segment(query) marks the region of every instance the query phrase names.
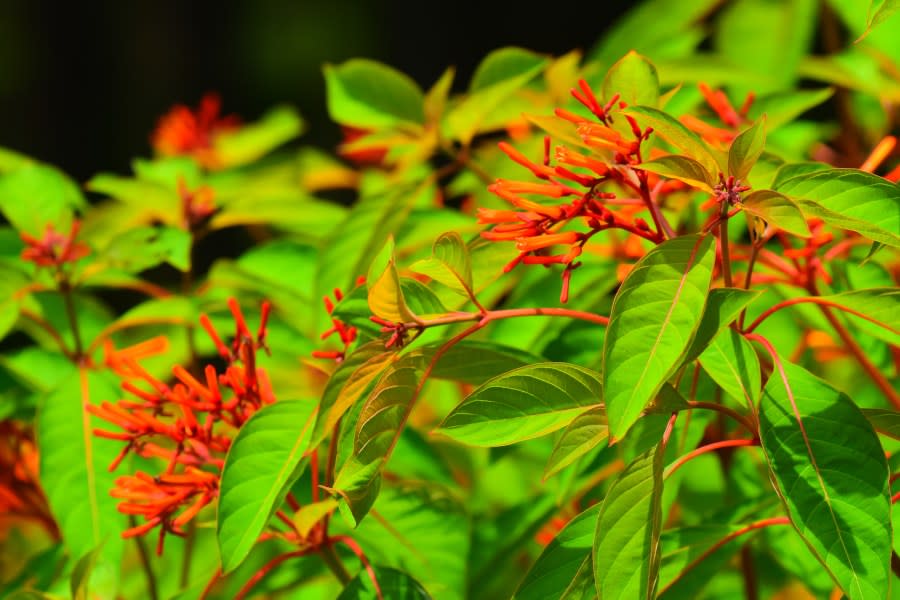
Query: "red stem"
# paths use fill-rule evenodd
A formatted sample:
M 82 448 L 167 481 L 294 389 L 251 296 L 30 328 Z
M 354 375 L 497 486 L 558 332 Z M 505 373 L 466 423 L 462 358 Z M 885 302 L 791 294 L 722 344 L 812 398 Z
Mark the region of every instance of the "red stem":
M 704 560 L 727 543 L 740 536 L 755 530 L 770 526 L 790 524 L 790 520 L 786 517 L 773 517 L 751 523 L 725 536 L 705 551 L 693 561 L 683 568 L 677 577 L 671 581 L 664 589 L 660 590 L 660 595 L 668 589 L 684 576 L 687 572 L 695 567 Z
M 253 587 L 273 569 L 282 563 L 292 558 L 304 556 L 312 550 L 308 548 L 306 549 L 282 554 L 274 558 L 264 565 L 251 577 L 234 598 L 234 600 L 242 600 L 251 591 Z
M 732 447 L 751 446 L 758 445 L 758 441 L 754 439 L 738 439 L 734 440 L 727 440 L 708 444 L 697 448 L 679 459 L 668 468 L 664 476 L 666 478 L 672 475 L 682 466 L 694 458 L 703 454 L 722 448 Z
M 444 325 L 475 321 L 480 321 L 484 324 L 496 320 L 508 318 L 542 316 L 556 316 L 572 318 L 586 321 L 605 326 L 609 321 L 608 317 L 578 310 L 563 308 L 525 308 L 493 310 L 484 314 L 477 312 L 458 312 L 442 317 L 426 320 L 402 323 L 408 329 L 421 329 L 433 326 Z
M 878 321 L 869 316 L 824 298 L 816 296 L 807 296 L 785 300 L 775 305 L 764 312 L 745 329 L 745 333 L 752 333 L 763 321 L 776 312 L 784 308 L 795 305 L 805 303 L 810 303 L 822 306 L 835 308 L 862 318 L 875 324 L 890 330 L 885 324 Z

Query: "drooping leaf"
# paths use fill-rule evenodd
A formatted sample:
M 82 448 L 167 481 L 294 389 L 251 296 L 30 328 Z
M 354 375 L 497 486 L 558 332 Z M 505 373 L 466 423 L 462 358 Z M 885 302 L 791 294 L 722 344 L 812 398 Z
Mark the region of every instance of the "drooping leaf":
M 332 498 L 328 498 L 324 500 L 303 505 L 294 515 L 292 519 L 300 536 L 305 538 L 310 532 L 316 524 L 320 522 L 325 516 L 329 515 L 337 508 L 338 502 Z
M 888 484 L 889 472 L 883 449 L 871 425 L 850 398 L 800 367 L 783 361 L 765 387 L 760 405 L 760 438 L 775 482 L 792 522 L 818 559 L 832 575 L 851 600 L 887 597 L 890 577 L 889 561 L 891 552 L 890 498 Z
M 714 177 L 706 168 L 694 159 L 684 156 L 671 155 L 661 157 L 651 161 L 644 162 L 640 165 L 641 169 L 680 181 L 711 194 L 713 193 Z
M 765 128 L 766 120 L 765 115 L 736 137 L 730 147 L 728 161 L 728 174 L 739 180 L 745 180 L 747 176 L 761 154 L 765 146 L 766 133 Z
M 746 196 L 741 203 L 743 210 L 789 233 L 805 238 L 811 236 L 807 222 L 797 205 L 787 197 L 771 190 L 757 190 Z
M 596 531 L 601 505 L 595 504 L 572 519 L 554 538 L 544 549 L 523 580 L 514 596 L 516 600 L 539 600 L 561 597 L 572 582 L 584 560 L 589 559 Z
M 869 421 L 877 432 L 900 441 L 900 413 L 894 410 L 886 409 L 881 409 L 863 408 L 862 411 L 864 415 Z
M 472 290 L 472 270 L 468 250 L 460 235 L 455 232 L 449 232 L 442 235 L 435 241 L 432 252 L 432 257 L 415 262 L 409 268 L 413 271 L 426 275 L 453 289 L 463 295 L 469 295 Z
M 428 600 L 432 598 L 419 583 L 407 573 L 388 567 L 373 566 L 372 570 L 378 585 L 377 593 L 370 575 L 364 568 L 347 585 L 338 597 L 338 600 L 375 600 L 379 598 L 394 600 Z
M 555 474 L 608 439 L 608 429 L 604 409 L 600 406 L 591 408 L 577 416 L 564 430 L 556 444 L 545 468 L 544 475 L 545 479 Z
M 714 254 L 711 238 L 691 235 L 676 238 L 662 243 L 652 250 L 635 265 L 616 294 L 604 342 L 603 355 L 603 387 L 611 438 L 621 439 L 653 398 L 689 348 L 694 332 L 699 324 L 711 279 Z
M 762 294 L 762 290 L 748 290 L 741 288 L 716 288 L 711 290 L 706 303 L 701 321 L 686 357 L 687 362 L 695 359 L 721 330 L 736 320 L 741 312 L 751 303 Z
M 245 125 L 235 130 L 216 136 L 212 142 L 216 158 L 223 167 L 230 167 L 248 164 L 264 156 L 279 146 L 299 135 L 303 128 L 303 120 L 294 109 L 287 107 L 278 107 L 266 113 L 259 121 Z
M 652 127 L 655 135 L 661 138 L 690 158 L 701 164 L 706 171 L 715 174 L 720 171 L 717 161 L 707 145 L 697 134 L 689 129 L 676 119 L 668 114 L 654 107 L 646 106 L 630 106 L 623 113 L 635 116 L 639 124 L 645 127 Z
M 866 28 L 862 35 L 856 41 L 858 42 L 865 38 L 873 28 L 879 25 L 885 21 L 900 8 L 900 1 L 896 0 L 871 0 L 869 7 L 867 19 Z
M 842 307 L 842 314 L 859 329 L 867 334 L 894 345 L 900 345 L 900 290 L 893 288 L 872 288 L 846 292 L 822 297 L 821 299 Z
M 71 370 L 55 389 L 44 398 L 37 415 L 37 434 L 40 451 L 40 469 L 41 483 L 66 545 L 72 556 L 83 556 L 103 544 L 98 561 L 107 565 L 118 565 L 123 547 L 120 533 L 126 529 L 125 522 L 116 509 L 117 501 L 108 494 L 114 486 L 115 476 L 108 471 L 108 466 L 121 450 L 121 442 L 95 437 L 93 428 L 103 428 L 100 420 L 87 413 L 84 407 L 88 404 L 97 405 L 104 401 L 115 401 L 121 392 L 105 378 L 83 367 Z
M 338 123 L 366 129 L 373 129 L 405 124 L 420 125 L 424 123 L 424 96 L 420 88 L 407 76 L 383 64 L 365 59 L 353 59 L 336 66 L 328 65 L 324 68 L 327 92 L 327 103 L 330 116 Z
M 432 370 L 430 377 L 462 382 L 473 385 L 481 385 L 492 378 L 517 368 L 541 362 L 538 356 L 519 349 L 490 342 L 472 341 L 466 340 L 456 344 L 444 352 Z M 427 357 L 433 356 L 442 344 L 436 343 L 427 345 L 413 351 Z
M 316 407 L 314 402 L 283 400 L 261 409 L 243 426 L 229 449 L 222 475 L 217 518 L 217 535 L 223 571 L 231 571 L 245 559 L 274 512 L 278 509 L 291 485 L 300 476 L 304 464 L 302 459 L 312 432 Z
M 611 485 L 601 507 L 592 550 L 595 581 L 598 595 L 605 600 L 630 599 L 651 599 L 655 597 L 658 580 L 660 561 L 659 537 L 662 524 L 662 478 L 664 445 L 660 443 L 646 451 L 629 464 Z
M 190 270 L 190 254 L 191 236 L 180 228 L 143 226 L 127 230 L 115 236 L 97 257 L 104 265 L 130 273 L 136 273 L 166 262 L 181 271 Z
M 711 342 L 699 357 L 700 362 L 704 369 L 723 390 L 735 398 L 744 401 L 749 407 L 755 407 L 761 388 L 761 378 L 759 360 L 751 344 L 733 329 L 728 328 L 721 331 Z
M 586 408 L 599 404 L 601 396 L 600 377 L 593 371 L 567 363 L 544 363 L 525 366 L 495 377 L 475 390 L 445 418 L 438 431 L 460 442 L 481 446 L 502 446 L 547 434 L 564 426 Z
M 832 169 L 797 176 L 783 181 L 777 186 L 777 190 L 795 200 L 803 212 L 809 216 L 817 217 L 834 226 L 855 231 L 871 239 L 896 247 L 900 247 L 900 212 L 896 209 L 900 201 L 900 186 L 873 174 L 853 169 Z

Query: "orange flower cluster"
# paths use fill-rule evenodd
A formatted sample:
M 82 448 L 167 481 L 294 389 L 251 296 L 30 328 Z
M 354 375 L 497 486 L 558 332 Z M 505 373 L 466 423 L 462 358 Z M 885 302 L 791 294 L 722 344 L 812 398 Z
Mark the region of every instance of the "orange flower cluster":
M 123 537 L 141 535 L 160 525 L 157 553 L 161 553 L 165 533 L 184 535 L 183 526 L 218 496 L 219 479 L 227 452 L 238 430 L 262 406 L 275 401 L 266 373 L 256 366 L 256 351 L 265 348 L 266 325 L 270 309 L 269 302 L 263 303 L 260 325 L 256 335 L 252 334 L 236 301 L 232 297 L 228 304 L 236 324 L 235 338 L 230 346 L 224 343 L 205 314 L 199 319 L 227 366 L 221 374 L 213 365 L 205 366 L 202 382 L 180 365 L 173 366 L 174 384 L 170 385 L 153 377 L 137 362 L 144 357 L 165 352 L 168 340 L 161 337 L 118 351 L 107 345 L 105 363 L 124 379 L 121 387 L 134 397 L 87 407 L 88 411 L 120 428 L 121 432 L 96 429 L 93 435 L 128 442 L 109 468 L 113 471 L 129 452 L 148 458 L 160 458 L 168 463 L 163 473 L 155 477 L 142 472 L 118 478 L 110 495 L 123 500 L 117 507 L 121 513 L 144 516 L 145 522 L 122 533 Z
M 215 193 L 211 187 L 203 185 L 194 190 L 189 189 L 183 177 L 179 177 L 177 187 L 182 206 L 182 220 L 184 228 L 189 231 L 194 230 L 216 211 L 216 207 L 214 199 Z
M 660 231 L 652 231 L 644 219 L 630 217 L 625 210 L 612 210 L 608 201 L 617 199 L 616 193 L 599 189 L 608 182 L 640 194 L 647 189 L 647 174 L 627 168 L 642 163 L 641 146 L 653 129 L 642 130 L 631 116 L 625 116 L 634 138 L 628 139 L 612 127 L 613 117 L 610 113 L 613 107 L 623 108 L 627 105 L 615 96 L 602 106 L 587 83 L 581 79 L 578 89 L 572 89 L 573 96 L 591 112 L 595 121 L 562 109 L 554 111 L 557 117 L 574 125 L 583 144 L 594 152 L 588 155 L 562 146 L 557 146 L 554 153 L 555 165 L 551 165 L 551 146 L 549 137 L 545 138 L 543 160 L 539 163 L 533 162 L 505 142 L 499 144 L 500 149 L 514 161 L 527 169 L 544 183 L 498 180 L 487 189 L 511 204 L 516 210 L 478 209 L 478 223 L 494 225 L 492 229 L 481 234 L 484 238 L 495 241 L 515 241 L 519 254 L 504 270 L 509 271 L 518 264 L 564 265 L 561 301 L 567 302 L 571 272 L 580 265 L 576 260 L 580 255 L 586 242 L 595 234 L 606 229 L 621 229 L 642 238 L 655 242 L 663 241 Z M 583 232 L 566 229 L 573 221 L 582 221 L 590 230 Z M 550 249 L 556 246 L 568 246 L 565 251 L 555 254 Z M 560 198 L 575 198 L 569 202 L 559 203 Z M 547 198 L 556 203 L 546 203 Z
M 0 540 L 4 537 L 8 526 L 20 521 L 34 521 L 43 526 L 52 538 L 59 540 L 59 531 L 40 486 L 38 475 L 38 455 L 32 431 L 25 425 L 13 420 L 0 421 Z
M 209 93 L 203 97 L 195 112 L 185 105 L 176 105 L 165 115 L 160 118 L 151 138 L 152 147 L 162 156 L 175 156 L 184 155 L 193 156 L 202 166 L 213 169 L 220 165 L 213 149 L 213 143 L 216 136 L 222 133 L 234 130 L 239 126 L 240 120 L 234 115 L 220 117 L 221 101 L 217 94 Z
M 320 339 L 324 340 L 336 334 L 339 338 L 344 347 L 340 350 L 319 350 L 313 351 L 312 356 L 316 358 L 334 360 L 339 363 L 345 359 L 348 351 L 356 339 L 358 331 L 357 328 L 349 325 L 336 318 L 331 317 L 332 327 L 320 335 Z M 336 288 L 333 291 L 334 301 L 326 295 L 323 300 L 327 313 L 331 316 L 336 304 L 343 300 L 344 296 L 340 289 Z M 357 285 L 361 285 L 366 282 L 364 276 L 357 279 Z
M 25 232 L 20 232 L 20 236 L 26 245 L 21 254 L 22 260 L 34 262 L 37 266 L 48 267 L 60 267 L 67 263 L 72 263 L 90 254 L 90 247 L 83 243 L 74 241 L 80 228 L 80 221 L 74 220 L 68 235 L 57 232 L 52 224 L 47 224 L 42 238 L 36 238 Z

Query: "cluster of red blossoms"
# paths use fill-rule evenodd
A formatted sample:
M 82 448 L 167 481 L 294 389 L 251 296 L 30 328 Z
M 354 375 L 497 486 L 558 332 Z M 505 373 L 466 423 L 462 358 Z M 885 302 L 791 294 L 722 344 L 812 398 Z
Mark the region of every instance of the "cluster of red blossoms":
M 343 300 L 344 296 L 340 289 L 336 288 L 333 291 L 334 300 L 327 296 L 323 298 L 324 305 L 329 316 L 331 315 L 332 327 L 321 334 L 320 339 L 324 340 L 334 335 L 337 335 L 343 347 L 339 350 L 317 350 L 312 352 L 312 356 L 316 358 L 333 360 L 339 363 L 345 359 L 347 353 L 357 337 L 357 328 L 349 325 L 338 319 L 332 316 L 336 304 Z M 365 283 L 365 277 L 358 277 L 356 284 L 361 285 Z
M 213 365 L 206 365 L 200 380 L 180 366 L 173 367 L 174 384 L 170 385 L 155 378 L 138 363 L 141 358 L 167 351 L 167 340 L 160 337 L 117 351 L 107 344 L 105 363 L 123 378 L 122 388 L 134 397 L 87 407 L 89 412 L 119 427 L 122 431 L 93 430 L 96 436 L 127 442 L 125 447 L 109 467 L 112 472 L 130 452 L 143 457 L 164 459 L 167 466 L 161 474 L 154 476 L 142 472 L 118 478 L 111 495 L 122 500 L 118 507 L 119 512 L 144 517 L 144 522 L 123 532 L 123 537 L 141 535 L 160 526 L 157 552 L 161 554 L 165 534 L 185 535 L 184 526 L 218 496 L 220 477 L 226 454 L 238 430 L 260 407 L 276 401 L 266 373 L 256 366 L 256 352 L 265 347 L 266 325 L 270 309 L 269 302 L 263 302 L 260 326 L 255 336 L 250 332 L 237 302 L 232 297 L 228 304 L 236 324 L 236 334 L 230 346 L 224 343 L 204 314 L 200 320 L 227 366 L 221 374 Z
M 187 155 L 192 156 L 204 167 L 212 169 L 220 166 L 213 148 L 214 139 L 219 134 L 237 129 L 241 123 L 236 115 L 220 117 L 221 101 L 217 94 L 208 93 L 203 97 L 196 110 L 192 111 L 188 106 L 177 105 L 159 119 L 158 125 L 151 137 L 152 146 L 161 156 L 172 156 Z
M 23 521 L 39 522 L 53 539 L 59 539 L 59 531 L 55 521 L 51 514 L 45 497 L 39 483 L 38 472 L 38 454 L 32 430 L 24 424 L 13 420 L 0 421 L 0 539 L 4 538 L 7 527 Z
M 640 194 L 648 184 L 647 174 L 628 167 L 642 163 L 641 146 L 652 132 L 651 128 L 642 130 L 632 117 L 626 116 L 633 138 L 627 139 L 613 127 L 612 108 L 626 108 L 617 95 L 602 106 L 586 82 L 582 80 L 572 94 L 597 120 L 589 119 L 563 109 L 556 109 L 555 116 L 573 124 L 583 144 L 593 152 L 588 155 L 557 145 L 554 153 L 555 165 L 551 165 L 551 145 L 549 137 L 545 138 L 542 163 L 533 162 L 505 142 L 500 143 L 500 149 L 514 161 L 526 168 L 544 183 L 498 180 L 487 189 L 520 210 L 499 210 L 484 208 L 478 210 L 479 223 L 494 224 L 493 230 L 481 233 L 486 239 L 498 241 L 515 241 L 520 254 L 504 270 L 509 271 L 518 264 L 565 265 L 561 301 L 566 303 L 571 272 L 581 264 L 576 261 L 588 240 L 598 232 L 608 229 L 620 229 L 653 242 L 664 240 L 662 231 L 653 231 L 643 218 L 633 218 L 627 202 L 615 211 L 608 207 L 618 198 L 616 193 L 599 189 L 606 183 L 614 183 Z M 555 200 L 566 197 L 574 198 L 571 202 L 551 205 L 528 199 L 524 195 L 538 196 Z M 590 228 L 585 232 L 562 230 L 574 220 L 581 220 Z M 565 252 L 554 254 L 549 253 L 551 246 L 569 246 Z
M 74 262 L 90 254 L 90 248 L 84 242 L 75 242 L 80 226 L 80 221 L 74 220 L 67 235 L 56 231 L 52 224 L 47 224 L 42 238 L 37 238 L 25 232 L 20 232 L 20 237 L 26 245 L 21 254 L 22 260 L 33 262 L 38 266 L 47 267 L 60 267 L 65 264 Z

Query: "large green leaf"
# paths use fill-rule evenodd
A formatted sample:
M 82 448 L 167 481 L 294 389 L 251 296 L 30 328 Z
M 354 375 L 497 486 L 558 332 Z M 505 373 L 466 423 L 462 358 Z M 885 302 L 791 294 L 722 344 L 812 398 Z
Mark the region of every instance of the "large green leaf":
M 86 412 L 86 404 L 98 405 L 104 401 L 114 402 L 121 392 L 104 377 L 83 367 L 70 370 L 55 389 L 45 397 L 38 411 L 37 422 L 38 445 L 40 450 L 40 473 L 41 483 L 70 554 L 74 556 L 83 556 L 103 544 L 98 563 L 114 568 L 119 562 L 124 547 L 120 534 L 126 527 L 125 520 L 116 510 L 116 500 L 109 495 L 114 485 L 115 477 L 107 468 L 121 449 L 123 443 L 93 436 L 93 428 L 102 426 L 102 421 Z
M 767 128 L 770 132 L 785 124 L 789 123 L 807 111 L 821 104 L 830 98 L 834 92 L 833 88 L 824 88 L 816 90 L 794 90 L 772 93 L 755 100 L 749 112 L 748 116 L 754 120 L 765 114 L 767 118 Z
M 751 344 L 733 329 L 728 328 L 722 331 L 714 338 L 699 358 L 701 365 L 714 381 L 726 392 L 735 398 L 742 400 L 750 407 L 755 407 L 761 388 L 761 380 L 759 360 Z
M 861 410 L 865 416 L 870 422 L 875 430 L 879 433 L 900 441 L 900 412 L 888 409 L 867 409 L 865 408 Z
M 86 203 L 78 185 L 57 169 L 36 163 L 31 163 L 14 170 L 10 173 L 0 177 L 0 210 L 15 229 L 39 237 L 43 235 L 48 224 L 52 224 L 56 231 L 66 235 L 69 231 L 74 209 L 84 207 Z
M 435 365 L 430 376 L 434 378 L 458 381 L 474 385 L 481 385 L 490 379 L 513 369 L 541 362 L 538 356 L 519 349 L 490 342 L 472 341 L 466 340 L 456 344 L 442 354 L 441 358 Z M 424 346 L 414 352 L 432 357 L 442 344 L 435 343 Z
M 543 600 L 549 598 L 559 598 L 571 584 L 584 560 L 589 558 L 596 531 L 601 505 L 598 503 L 573 518 L 554 538 L 546 547 L 528 572 L 514 596 L 515 600 Z
M 637 456 L 616 479 L 609 489 L 601 507 L 592 550 L 595 581 L 599 597 L 605 600 L 630 599 L 651 599 L 655 597 L 658 580 L 660 561 L 659 537 L 662 524 L 663 458 L 665 446 L 660 443 Z
M 608 429 L 605 411 L 601 406 L 591 408 L 575 417 L 562 433 L 556 444 L 545 468 L 544 477 L 550 477 L 589 452 L 608 438 Z
M 640 169 L 684 182 L 691 186 L 712 194 L 715 181 L 715 176 L 696 160 L 685 156 L 673 155 L 667 155 L 654 160 L 645 162 L 640 165 Z
M 299 476 L 304 465 L 301 461 L 311 436 L 316 408 L 315 403 L 307 401 L 282 401 L 260 409 L 241 429 L 229 450 L 223 471 L 218 505 L 217 532 L 223 572 L 228 572 L 237 567 L 247 556 L 274 512 L 278 509 L 291 485 Z
M 689 235 L 666 241 L 652 250 L 638 262 L 626 278 L 615 297 L 603 347 L 603 386 L 611 437 L 617 440 L 622 438 L 673 371 L 688 348 L 700 320 L 710 284 L 715 253 L 711 236 Z
M 855 231 L 871 239 L 900 248 L 900 186 L 873 174 L 853 169 L 831 169 L 797 176 L 781 182 L 776 190 L 796 200 L 802 211 L 809 216 L 818 217 L 834 226 Z
M 129 229 L 115 236 L 97 257 L 105 266 L 131 273 L 142 271 L 166 262 L 181 271 L 190 270 L 190 259 L 191 235 L 184 230 L 173 227 L 159 227 L 145 226 Z
M 372 314 L 384 319 L 394 322 L 409 322 L 415 320 L 415 317 L 407 305 L 396 265 L 393 236 L 389 236 L 388 240 L 383 250 L 375 259 L 370 267 L 367 278 L 368 296 L 368 304 Z M 384 264 L 380 259 L 383 255 L 385 259 Z
M 363 128 L 380 128 L 403 124 L 424 124 L 424 94 L 414 81 L 399 71 L 377 62 L 365 59 L 353 59 L 336 66 L 328 65 L 324 68 L 327 92 L 327 103 L 330 116 L 338 123 Z
M 659 79 L 656 68 L 648 59 L 632 50 L 609 68 L 602 85 L 602 97 L 604 101 L 610 101 L 615 94 L 619 94 L 620 101 L 626 102 L 628 106 L 639 105 L 655 107 L 659 99 Z
M 547 434 L 564 426 L 586 408 L 600 404 L 601 391 L 599 375 L 589 369 L 566 363 L 544 363 L 525 366 L 495 377 L 475 390 L 445 418 L 438 431 L 463 443 L 480 446 L 502 446 Z
M 792 522 L 811 550 L 839 584 L 851 600 L 887 597 L 890 577 L 891 534 L 889 472 L 883 449 L 871 425 L 850 398 L 798 366 L 784 362 L 772 375 L 764 390 L 760 408 L 760 438 L 774 479 Z

